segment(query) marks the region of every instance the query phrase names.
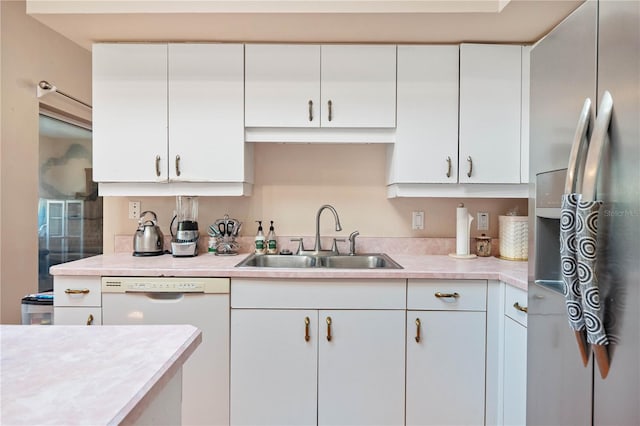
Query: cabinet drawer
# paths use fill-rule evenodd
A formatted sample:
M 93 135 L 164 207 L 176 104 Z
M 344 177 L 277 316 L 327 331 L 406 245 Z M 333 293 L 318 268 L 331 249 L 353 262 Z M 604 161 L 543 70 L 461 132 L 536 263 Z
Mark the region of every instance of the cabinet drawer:
M 54 325 L 102 325 L 101 307 L 54 307 Z
M 408 281 L 408 294 L 407 303 L 408 309 L 421 310 L 448 310 L 471 311 L 486 311 L 486 304 L 487 284 L 487 280 L 422 280 L 417 279 Z
M 526 327 L 527 325 L 527 313 L 522 310 L 527 308 L 528 300 L 528 296 L 527 292 L 509 285 L 505 285 L 505 300 L 504 311 L 506 315 Z
M 101 280 L 99 276 L 54 276 L 54 306 L 92 306 L 97 307 L 101 306 Z

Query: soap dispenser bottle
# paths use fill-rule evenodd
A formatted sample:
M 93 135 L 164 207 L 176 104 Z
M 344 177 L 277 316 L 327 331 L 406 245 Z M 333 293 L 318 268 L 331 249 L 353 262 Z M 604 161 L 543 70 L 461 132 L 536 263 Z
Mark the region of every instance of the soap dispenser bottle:
M 259 224 L 257 233 L 255 237 L 255 254 L 261 255 L 266 253 L 266 244 L 265 237 L 263 231 L 262 225 L 262 221 L 255 221 Z
M 273 221 L 270 221 L 270 225 L 269 232 L 267 238 L 267 254 L 277 254 L 277 243 L 276 236 L 274 230 Z

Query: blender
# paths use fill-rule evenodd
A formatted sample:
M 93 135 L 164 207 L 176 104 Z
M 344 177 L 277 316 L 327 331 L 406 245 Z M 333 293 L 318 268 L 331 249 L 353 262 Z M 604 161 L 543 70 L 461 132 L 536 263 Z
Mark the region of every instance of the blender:
M 198 212 L 198 201 L 197 197 L 191 196 L 177 196 L 176 201 L 177 205 L 176 214 L 173 219 L 170 227 L 172 238 L 171 244 L 172 250 L 173 257 L 192 257 L 197 255 L 198 251 L 197 245 L 199 237 L 197 218 Z M 173 221 L 177 221 L 176 230 L 174 234 Z

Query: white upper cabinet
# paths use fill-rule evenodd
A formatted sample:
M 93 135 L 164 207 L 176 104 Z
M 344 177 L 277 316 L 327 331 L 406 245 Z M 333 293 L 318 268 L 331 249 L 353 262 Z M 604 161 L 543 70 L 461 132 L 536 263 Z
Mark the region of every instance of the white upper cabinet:
M 396 143 L 389 148 L 388 161 L 388 184 L 401 183 L 457 183 L 458 163 L 458 92 L 459 46 L 398 46 L 397 63 L 397 116 Z
M 243 65 L 243 46 L 238 44 L 169 44 L 168 67 L 169 165 L 168 176 L 171 181 L 192 181 L 242 182 L 245 178 L 244 158 L 243 99 L 244 94 Z
M 379 46 L 371 45 L 246 45 L 245 91 L 245 127 L 276 127 L 395 128 L 396 47 L 392 45 Z
M 460 48 L 460 118 L 459 149 L 460 167 L 458 176 L 460 183 L 520 183 L 521 150 L 522 66 L 522 47 L 517 45 L 496 45 L 462 44 Z
M 167 145 L 167 55 L 168 46 L 164 44 L 94 44 L 93 50 L 93 179 L 98 182 L 149 182 L 164 181 L 168 180 Z
M 395 128 L 396 100 L 396 46 L 390 45 L 381 46 L 369 45 L 322 45 L 321 50 L 321 121 L 323 127 Z
M 244 100 L 244 47 L 240 44 L 96 44 L 93 48 L 93 152 L 94 180 L 101 183 L 100 189 L 101 195 L 174 195 L 184 193 L 207 195 L 242 195 L 246 193 L 246 185 L 252 181 L 252 148 L 244 144 L 243 104 Z M 170 183 L 168 185 L 149 185 L 156 182 Z M 213 161 L 223 156 L 225 161 Z
M 287 45 L 283 44 L 271 45 L 255 45 L 247 44 L 245 48 L 245 127 L 320 127 L 320 45 Z

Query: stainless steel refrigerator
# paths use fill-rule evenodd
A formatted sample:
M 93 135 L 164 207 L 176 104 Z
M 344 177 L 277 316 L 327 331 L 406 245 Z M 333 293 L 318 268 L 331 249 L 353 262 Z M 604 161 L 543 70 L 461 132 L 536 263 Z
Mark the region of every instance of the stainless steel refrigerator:
M 527 363 L 527 425 L 640 425 L 640 0 L 588 0 L 531 48 L 531 57 L 529 247 L 529 279 Z M 597 214 L 593 272 L 599 296 L 594 299 L 601 311 L 601 317 L 608 340 L 606 344 L 579 344 L 581 333 L 570 326 L 563 277 L 565 264 L 560 255 L 560 231 L 565 226 L 560 207 L 563 192 L 571 185 L 583 189 L 594 183 L 591 193 L 601 202 Z M 594 358 L 594 349 L 603 349 L 609 369 L 601 370 L 605 361 Z M 579 349 L 586 349 L 586 366 Z

